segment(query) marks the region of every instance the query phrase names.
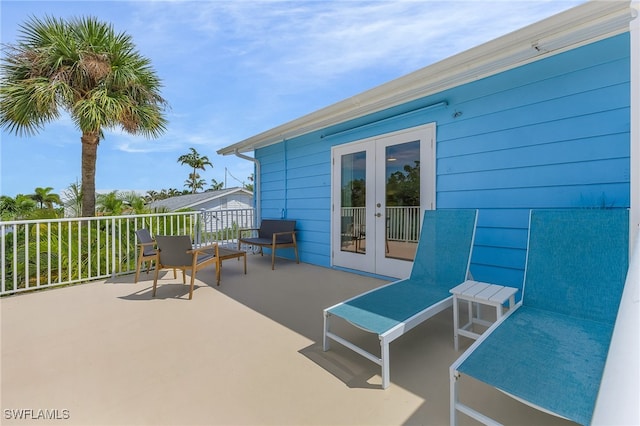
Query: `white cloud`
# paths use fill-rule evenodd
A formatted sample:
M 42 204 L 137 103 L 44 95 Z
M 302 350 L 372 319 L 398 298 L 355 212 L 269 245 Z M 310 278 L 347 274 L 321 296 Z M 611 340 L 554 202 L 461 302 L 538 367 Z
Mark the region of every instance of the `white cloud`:
M 181 46 L 191 52 L 206 47 L 218 54 L 223 53 L 233 57 L 247 70 L 289 83 L 333 78 L 376 67 L 383 63 L 385 68 L 392 67 L 397 69 L 399 74 L 408 72 L 516 29 L 524 25 L 575 5 L 579 1 L 464 1 L 336 1 L 280 2 L 212 1 L 181 4 L 171 4 L 172 19 L 187 28 L 198 31 L 202 37 L 190 46 Z M 178 7 L 191 10 L 187 15 L 176 11 Z M 155 26 L 161 34 L 163 27 Z

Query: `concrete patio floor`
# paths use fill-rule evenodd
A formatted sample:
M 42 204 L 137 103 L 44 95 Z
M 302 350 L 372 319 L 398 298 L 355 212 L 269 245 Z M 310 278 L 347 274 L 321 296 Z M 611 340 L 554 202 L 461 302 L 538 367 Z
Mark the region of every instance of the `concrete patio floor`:
M 1 392 L 2 424 L 131 425 L 443 425 L 449 424 L 449 365 L 462 353 L 453 350 L 452 312 L 450 308 L 391 344 L 391 387 L 382 391 L 378 366 L 334 342 L 329 352 L 322 352 L 322 309 L 385 282 L 378 279 L 279 259 L 271 272 L 270 256 L 248 255 L 248 275 L 242 275 L 241 261 L 224 261 L 221 286 L 216 288 L 214 268 L 200 271 L 192 300 L 188 301 L 188 287 L 165 271 L 155 299 L 151 299 L 152 275 L 141 274 L 141 281 L 134 285 L 132 274 L 104 281 L 7 297 L 1 299 Z M 507 424 L 535 425 L 572 424 L 537 411 L 468 378 L 463 378 L 460 399 Z M 57 410 L 58 420 L 16 420 L 16 410 L 49 410 Z M 374 351 L 378 348 L 377 338 L 345 326 L 342 332 Z M 460 425 L 475 424 L 472 420 L 460 414 Z M 462 350 L 471 342 L 462 338 Z

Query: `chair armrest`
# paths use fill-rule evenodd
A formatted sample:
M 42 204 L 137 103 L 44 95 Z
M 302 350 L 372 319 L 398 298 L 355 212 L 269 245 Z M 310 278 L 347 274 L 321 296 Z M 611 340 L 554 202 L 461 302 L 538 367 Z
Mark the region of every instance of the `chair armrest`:
M 272 235 L 272 245 L 275 246 L 277 245 L 277 237 L 283 235 L 291 235 L 293 239 L 293 243 L 295 243 L 295 230 L 291 231 L 286 231 L 274 232 Z
M 288 231 L 274 232 L 273 235 L 275 236 L 280 235 L 284 235 L 289 234 L 294 235 L 296 231 L 295 230 L 293 231 Z
M 208 245 L 195 248 L 191 248 L 193 249 L 187 251 L 187 253 L 194 254 L 202 253 L 210 250 L 214 250 L 217 252 L 218 247 L 218 243 L 214 243 L 212 244 L 208 244 Z
M 261 228 L 241 228 L 239 229 L 238 230 L 238 237 L 239 239 L 242 232 L 251 231 L 257 231 Z

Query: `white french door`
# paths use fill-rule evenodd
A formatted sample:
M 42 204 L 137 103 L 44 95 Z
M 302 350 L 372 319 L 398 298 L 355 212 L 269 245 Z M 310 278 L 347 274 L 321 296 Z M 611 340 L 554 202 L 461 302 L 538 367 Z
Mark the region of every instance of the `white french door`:
M 334 147 L 332 151 L 332 265 L 393 277 L 401 278 L 409 275 L 417 246 L 423 211 L 435 207 L 435 124 L 430 124 Z

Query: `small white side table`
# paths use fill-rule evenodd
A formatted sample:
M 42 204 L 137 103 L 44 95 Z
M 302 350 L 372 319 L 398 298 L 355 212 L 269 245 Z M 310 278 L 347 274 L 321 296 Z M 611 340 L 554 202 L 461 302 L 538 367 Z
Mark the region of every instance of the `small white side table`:
M 458 345 L 459 335 L 465 336 L 475 340 L 481 335 L 472 331 L 473 324 L 477 324 L 489 327 L 492 322 L 481 319 L 481 309 L 478 305 L 474 316 L 473 304 L 481 304 L 496 307 L 496 319 L 503 317 L 503 305 L 508 300 L 510 310 L 514 305 L 515 295 L 519 289 L 512 287 L 508 287 L 470 280 L 468 280 L 450 290 L 453 295 L 454 333 L 454 346 L 456 351 L 458 351 Z M 468 323 L 459 327 L 459 316 L 458 303 L 460 300 L 467 301 L 468 305 Z

